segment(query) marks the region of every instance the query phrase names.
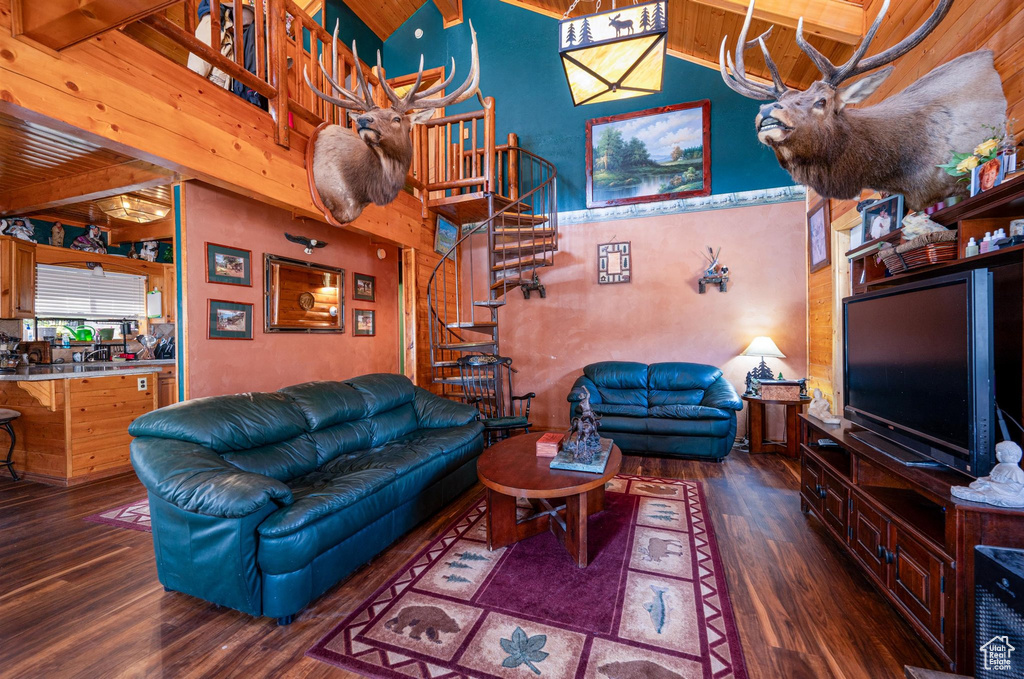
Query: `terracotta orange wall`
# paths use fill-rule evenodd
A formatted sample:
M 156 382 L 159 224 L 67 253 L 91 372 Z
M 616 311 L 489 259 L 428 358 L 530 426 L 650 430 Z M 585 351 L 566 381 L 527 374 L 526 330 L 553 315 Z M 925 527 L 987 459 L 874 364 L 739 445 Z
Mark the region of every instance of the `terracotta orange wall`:
M 288 212 L 203 184 L 189 181 L 185 188 L 185 219 L 188 355 L 189 398 L 249 391 L 268 391 L 307 381 L 346 378 L 372 372 L 399 372 L 398 308 L 398 248 L 384 246 L 388 256 L 382 261 L 374 255 L 378 246 L 367 238 L 311 220 L 294 220 Z M 273 254 L 345 268 L 345 334 L 264 333 L 264 254 Z M 207 283 L 205 273 L 205 244 L 210 242 L 252 250 L 253 287 L 245 287 Z M 208 339 L 207 303 L 210 298 L 254 304 L 254 341 Z M 377 334 L 373 337 L 354 337 L 352 333 L 354 307 L 376 309 Z M 376 276 L 377 302 L 352 301 L 353 272 Z M 307 256 L 300 245 L 285 240 L 284 231 L 328 242 L 327 246 Z
M 745 376 L 758 360 L 739 356 L 755 335 L 769 334 L 788 358 L 767 360 L 773 369 L 793 378 L 805 376 L 806 366 L 807 271 L 804 203 L 798 202 L 560 227 L 560 249 L 555 256 L 555 266 L 539 272 L 548 298 L 524 300 L 516 289 L 500 312 L 501 352 L 513 358 L 517 392 L 536 391 L 533 420 L 539 427 L 567 427 L 566 395 L 585 364 L 605 360 L 627 360 L 643 362 L 678 361 L 705 363 L 719 366 L 741 393 Z M 632 242 L 633 283 L 600 286 L 596 281 L 597 244 L 614 240 Z M 706 263 L 702 255 L 705 245 L 723 248 L 721 262 L 731 270 L 728 293 L 712 289 L 700 296 L 696 284 Z M 740 434 L 746 424 L 741 414 Z

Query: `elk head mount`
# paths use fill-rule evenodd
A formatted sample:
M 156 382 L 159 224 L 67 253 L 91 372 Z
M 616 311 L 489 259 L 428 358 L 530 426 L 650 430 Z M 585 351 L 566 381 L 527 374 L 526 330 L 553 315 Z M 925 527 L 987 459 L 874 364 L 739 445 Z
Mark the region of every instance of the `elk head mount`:
M 422 54 L 416 82 L 404 97 L 400 97 L 385 81 L 379 50 L 377 54 L 377 73 L 381 87 L 391 104 L 385 108 L 377 105 L 363 76 L 355 41 L 352 46 L 359 93 L 346 89 L 333 78 L 323 64 L 323 54 L 319 60 L 319 68 L 325 79 L 341 98 L 321 92 L 309 78 L 308 70 L 304 69 L 305 82 L 318 97 L 348 111 L 355 125 L 354 131 L 341 125 L 322 125 L 310 140 L 306 161 L 315 203 L 318 196 L 328 214 L 339 224 L 346 224 L 356 219 L 368 204 L 386 205 L 392 202 L 404 186 L 413 156 L 411 125 L 426 122 L 437 109 L 467 100 L 479 92 L 479 61 L 476 35 L 470 22 L 472 40 L 470 72 L 464 83 L 448 95 L 430 98 L 451 84 L 455 75 L 455 61 L 447 79 L 421 91 L 424 65 Z M 332 63 L 337 64 L 338 24 L 333 35 Z
M 736 92 L 752 99 L 771 100 L 762 106 L 755 120 L 759 141 L 772 148 L 781 166 L 797 181 L 827 198 L 854 199 L 864 187 L 892 194 L 903 193 L 909 208 L 919 210 L 948 196 L 967 193 L 965 186 L 936 166 L 948 161 L 952 151 L 968 152 L 990 135 L 986 127 L 1003 125 L 1007 103 L 989 49 L 966 54 L 932 70 L 904 90 L 875 105 L 856 109 L 847 107 L 867 99 L 893 71 L 893 65 L 842 87 L 846 80 L 889 64 L 921 43 L 945 17 L 954 0 L 941 0 L 932 14 L 917 30 L 894 46 L 865 59 L 865 55 L 890 5 L 887 0 L 849 61 L 837 67 L 804 38 L 802 17 L 796 29 L 796 41 L 823 75 L 803 92 L 785 86 L 765 44 L 771 28 L 754 40 L 746 41 L 755 2 L 751 0 L 733 57 L 726 51 L 727 35 L 721 44 L 719 65 L 724 82 Z M 772 78 L 771 86 L 747 79 L 743 51 L 759 45 Z

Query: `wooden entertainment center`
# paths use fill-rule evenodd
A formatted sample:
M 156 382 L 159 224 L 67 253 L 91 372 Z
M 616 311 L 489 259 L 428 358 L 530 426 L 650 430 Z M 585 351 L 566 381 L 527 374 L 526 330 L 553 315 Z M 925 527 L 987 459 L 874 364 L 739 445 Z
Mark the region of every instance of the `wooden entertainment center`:
M 871 580 L 953 672 L 974 673 L 974 549 L 977 544 L 1024 549 L 1024 510 L 1003 508 L 953 499 L 950 486 L 968 484 L 974 479 L 949 468 L 909 467 L 854 436 L 863 429 L 845 419 L 838 425 L 826 425 L 811 416 L 800 415 L 801 509 L 816 516 L 856 561 Z M 1002 227 L 1009 233 L 1010 220 L 1024 218 L 1024 176 L 1018 175 L 1002 185 L 933 214 L 931 219 L 958 232 L 958 259 L 889 276 L 872 251 L 860 247 L 849 253 L 854 296 L 895 285 L 973 269 L 987 268 L 992 273 L 996 399 L 1001 408 L 1019 422 L 1024 419 L 1024 244 L 968 258 L 963 256 L 966 241 Z M 1012 439 L 1021 444 L 1021 432 L 1010 425 Z M 883 238 L 895 242 L 900 235 L 892 234 Z M 822 439 L 835 445 L 818 445 Z

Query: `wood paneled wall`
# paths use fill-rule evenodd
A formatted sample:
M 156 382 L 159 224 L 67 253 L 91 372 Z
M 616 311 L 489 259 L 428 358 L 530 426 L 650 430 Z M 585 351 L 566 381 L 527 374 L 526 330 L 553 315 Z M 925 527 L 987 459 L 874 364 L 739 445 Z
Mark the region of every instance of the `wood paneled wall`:
M 894 72 L 865 105 L 875 103 L 902 90 L 934 68 L 964 53 L 986 48 L 993 50 L 995 65 L 1002 78 L 1008 105 L 1008 116 L 1015 119 L 1018 138 L 1024 133 L 1024 3 L 1004 0 L 959 1 L 954 3 L 948 15 L 934 32 L 916 49 L 896 62 Z M 854 212 L 857 201 L 832 201 L 832 267 L 808 275 L 808 375 L 812 385 L 835 397 L 841 392 L 840 376 L 841 346 L 838 341 L 841 319 L 836 311 L 841 297 L 849 294 L 849 284 L 844 275 L 846 262 L 843 257 L 849 246 L 848 229 L 860 221 Z M 919 26 L 934 9 L 937 0 L 906 0 L 891 4 L 889 12 L 872 45 L 872 53 L 894 44 Z M 873 20 L 883 0 L 869 0 L 865 3 L 868 21 Z M 817 199 L 809 195 L 808 204 Z
M 440 394 L 440 386 L 433 384 L 431 371 L 429 325 L 431 321 L 427 299 L 428 283 L 431 275 L 441 258 L 434 250 L 434 230 L 436 226 L 436 219 L 432 219 L 432 228 L 425 228 L 421 230 L 419 247 L 415 249 L 414 279 L 415 283 L 416 346 L 415 357 L 415 381 L 419 386 Z M 458 283 L 454 264 L 447 264 L 445 274 L 448 294 L 445 300 L 451 316 L 455 316 L 456 302 L 455 290 Z M 442 281 L 439 285 L 439 292 L 443 295 L 446 287 Z

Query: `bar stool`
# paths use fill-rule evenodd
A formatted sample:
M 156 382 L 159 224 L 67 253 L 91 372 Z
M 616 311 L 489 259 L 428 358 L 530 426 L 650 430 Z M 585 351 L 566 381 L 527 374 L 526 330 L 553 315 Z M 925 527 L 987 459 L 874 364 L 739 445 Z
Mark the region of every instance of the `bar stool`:
M 11 422 L 20 417 L 21 413 L 15 410 L 4 408 L 0 408 L 0 428 L 5 429 L 10 437 L 10 447 L 5 461 L 0 461 L 0 466 L 6 466 L 10 472 L 14 481 L 19 481 L 19 477 L 15 471 L 12 458 L 15 446 L 16 438 Z

